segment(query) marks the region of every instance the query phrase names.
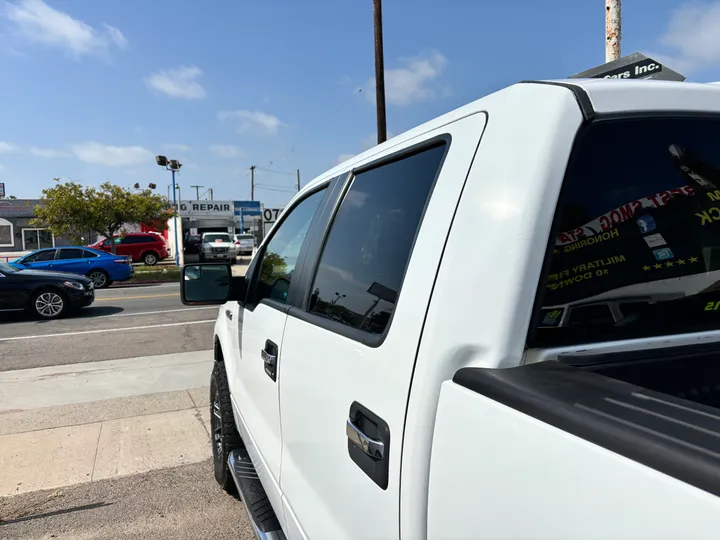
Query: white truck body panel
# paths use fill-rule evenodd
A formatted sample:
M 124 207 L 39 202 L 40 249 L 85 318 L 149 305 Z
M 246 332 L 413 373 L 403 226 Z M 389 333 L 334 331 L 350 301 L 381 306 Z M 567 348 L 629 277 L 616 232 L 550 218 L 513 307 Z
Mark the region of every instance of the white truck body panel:
M 463 540 L 489 539 L 500 540 L 544 540 L 611 539 L 623 540 L 680 538 L 690 540 L 716 538 L 720 529 L 720 499 L 716 497 L 556 428 L 448 381 L 443 383 L 435 430 L 429 490 L 428 538 Z M 531 475 L 538 482 L 526 482 Z
M 436 136 L 449 135 L 452 140 L 417 234 L 387 335 L 378 346 L 366 345 L 295 316 L 291 307 L 284 311 L 260 303 L 250 311 L 231 301 L 221 308 L 215 333 L 225 364 L 239 430 L 287 538 L 475 539 L 716 538 L 720 527 L 720 498 L 452 382 L 454 374 L 462 368 L 504 369 L 554 360 L 564 353 L 624 351 L 720 341 L 720 331 L 527 350 L 531 316 L 566 169 L 576 137 L 588 114 L 678 112 L 720 113 L 720 88 L 705 84 L 593 79 L 514 85 L 411 130 L 332 169 L 306 185 L 283 212 L 292 216 L 292 205 L 325 182 Z M 350 404 L 359 401 L 387 422 L 392 436 L 387 457 L 390 463 L 387 488 L 381 489 L 348 456 L 348 439 L 344 430 Z M 268 378 L 259 356 L 269 339 L 279 346 L 277 382 Z M 283 222 L 278 220 L 255 253 L 256 260 Z M 560 85 L 570 84 L 583 89 L 582 98 Z

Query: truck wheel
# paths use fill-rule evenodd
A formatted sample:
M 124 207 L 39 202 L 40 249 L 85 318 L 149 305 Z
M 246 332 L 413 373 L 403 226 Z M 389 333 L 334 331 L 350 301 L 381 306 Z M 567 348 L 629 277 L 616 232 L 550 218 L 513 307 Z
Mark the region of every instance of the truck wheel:
M 229 470 L 227 461 L 230 453 L 244 445 L 237 431 L 232 410 L 229 387 L 224 364 L 216 361 L 212 373 L 210 387 L 210 417 L 214 475 L 216 480 L 224 490 L 230 493 L 236 492 L 236 487 Z

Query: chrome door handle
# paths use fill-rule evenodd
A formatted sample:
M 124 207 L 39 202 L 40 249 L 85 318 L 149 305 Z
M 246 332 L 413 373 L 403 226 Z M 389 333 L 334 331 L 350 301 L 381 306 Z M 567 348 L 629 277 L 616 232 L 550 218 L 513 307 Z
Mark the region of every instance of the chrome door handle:
M 232 320 L 233 316 L 233 314 L 231 310 L 227 309 L 226 308 L 225 313 L 226 317 L 230 320 Z
M 265 350 L 261 350 L 261 357 L 266 365 L 269 365 L 274 366 L 276 363 L 276 356 L 270 353 Z
M 346 434 L 350 442 L 361 449 L 366 455 L 376 459 L 384 459 L 385 449 L 385 444 L 381 441 L 369 437 L 356 426 L 352 418 L 348 418 L 346 425 Z

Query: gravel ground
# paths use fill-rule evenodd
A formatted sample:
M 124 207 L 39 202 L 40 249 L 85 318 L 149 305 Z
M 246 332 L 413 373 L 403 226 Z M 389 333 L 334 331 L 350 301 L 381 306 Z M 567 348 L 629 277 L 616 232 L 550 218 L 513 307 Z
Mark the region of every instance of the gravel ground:
M 249 540 L 254 538 L 242 502 L 222 491 L 214 480 L 210 460 L 201 463 L 112 480 L 96 482 L 58 490 L 43 491 L 0 499 L 0 539 L 44 540 L 49 539 L 76 540 L 167 540 L 202 540 L 210 538 L 214 540 Z

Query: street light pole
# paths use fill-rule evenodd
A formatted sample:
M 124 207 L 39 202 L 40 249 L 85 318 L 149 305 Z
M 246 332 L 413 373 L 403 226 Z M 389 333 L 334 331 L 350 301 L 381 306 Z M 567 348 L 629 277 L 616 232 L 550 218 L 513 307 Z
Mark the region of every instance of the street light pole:
M 173 205 L 173 218 L 174 240 L 174 257 L 176 266 L 180 266 L 178 231 L 178 224 L 177 215 L 179 210 L 177 201 L 178 197 L 178 193 L 176 191 L 176 182 L 175 173 L 181 169 L 182 165 L 178 160 L 168 160 L 166 156 L 159 155 L 155 158 L 158 166 L 165 168 L 167 170 L 171 171 L 172 179 Z
M 179 267 L 179 247 L 178 240 L 177 219 L 178 209 L 176 192 L 175 173 L 175 169 L 170 169 L 172 176 L 173 203 L 174 215 L 173 217 L 174 221 L 173 225 L 174 233 L 174 251 L 175 265 Z

